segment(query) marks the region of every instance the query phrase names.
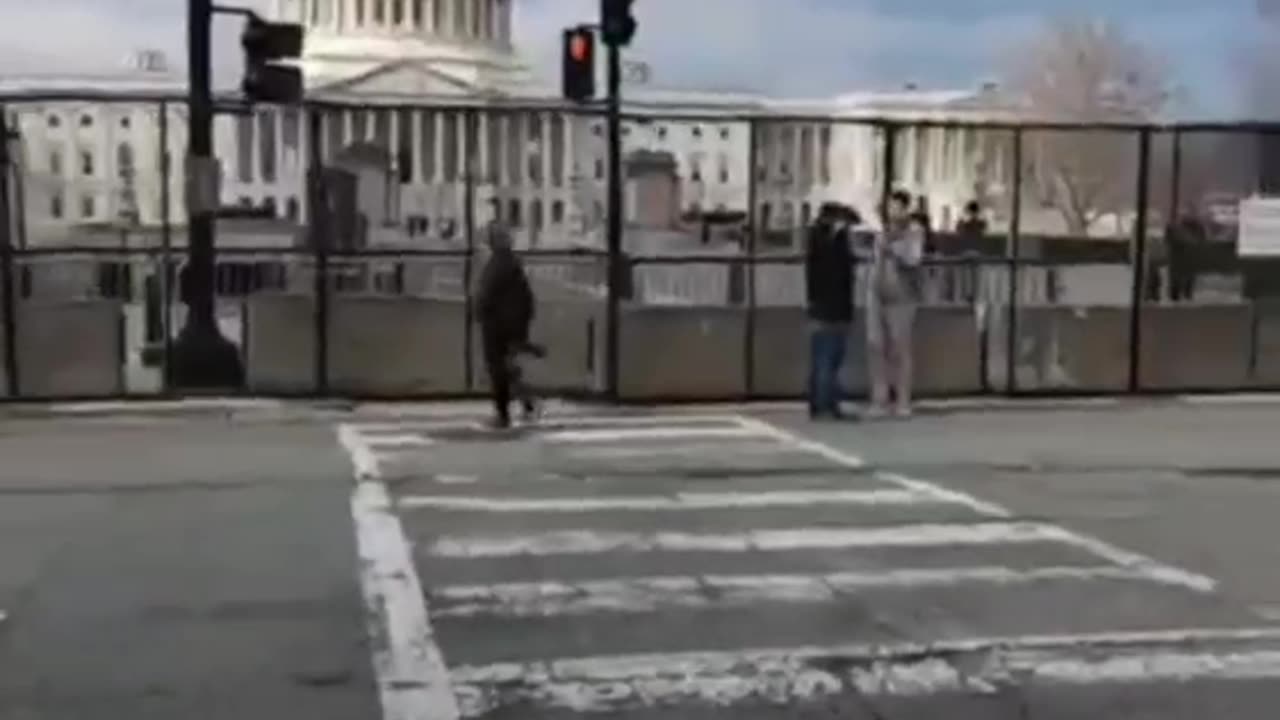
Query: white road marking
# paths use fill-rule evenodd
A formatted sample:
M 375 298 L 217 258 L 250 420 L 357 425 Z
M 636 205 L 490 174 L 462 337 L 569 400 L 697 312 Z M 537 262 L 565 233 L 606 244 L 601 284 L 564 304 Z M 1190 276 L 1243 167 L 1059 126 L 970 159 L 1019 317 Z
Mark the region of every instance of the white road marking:
M 606 459 L 649 458 L 674 455 L 709 457 L 728 455 L 736 456 L 749 455 L 765 455 L 778 456 L 789 452 L 808 454 L 788 447 L 780 447 L 773 438 L 762 441 L 723 443 L 668 443 L 638 447 L 603 447 L 587 445 L 572 448 L 565 451 L 572 457 L 582 459 Z
M 465 558 L 603 554 L 614 552 L 726 552 L 781 551 L 801 549 L 844 549 L 874 547 L 966 546 L 1061 541 L 1063 534 L 1058 528 L 1037 523 L 994 522 L 966 525 L 924 524 L 849 528 L 815 527 L 718 534 L 701 534 L 672 532 L 642 533 L 575 530 L 523 535 L 442 536 L 431 545 L 430 552 L 438 557 Z
M 373 664 L 379 687 L 384 720 L 458 720 L 460 711 L 451 687 L 447 666 L 435 641 L 422 590 L 408 542 L 384 484 L 379 479 L 376 459 L 356 430 L 348 426 L 339 426 L 339 441 L 351 457 L 359 481 L 351 499 L 360 567 L 360 582 L 369 616 L 369 627 L 374 651 Z
M 420 434 L 405 433 L 392 435 L 372 434 L 364 434 L 363 439 L 369 446 L 378 448 L 385 447 L 397 448 L 410 447 L 424 447 L 434 445 L 434 441 L 430 438 Z
M 687 426 L 716 425 L 733 429 L 741 427 L 737 416 L 731 414 L 719 415 L 694 414 L 686 415 L 638 415 L 634 416 L 580 415 L 548 416 L 544 413 L 542 422 L 535 424 L 534 428 L 543 428 L 548 431 L 601 428 L 658 428 L 675 425 Z M 436 417 L 410 418 L 398 421 L 364 421 L 351 424 L 362 433 L 415 431 L 440 431 L 478 429 L 485 429 L 485 416 L 470 418 L 463 415 L 451 416 L 444 415 Z
M 788 508 L 830 505 L 901 505 L 934 503 L 935 499 L 928 495 L 894 488 L 882 490 L 850 491 L 829 490 L 754 492 L 682 492 L 667 496 L 535 497 L 453 496 L 406 496 L 398 499 L 397 503 L 401 508 L 464 511 L 494 513 L 585 513 L 607 511 L 697 511 L 721 509 Z
M 1179 397 L 1180 401 L 1186 404 L 1195 405 L 1218 406 L 1243 405 L 1265 405 L 1280 404 L 1280 393 L 1243 393 L 1241 394 L 1209 395 L 1184 395 Z
M 947 587 L 966 584 L 1015 585 L 1057 581 L 1147 580 L 1143 574 L 1111 566 L 1089 567 L 1051 567 L 1023 570 L 996 566 L 931 569 L 899 569 L 866 573 L 850 572 L 819 575 L 773 575 L 644 577 L 574 583 L 542 582 L 446 587 L 430 591 L 434 618 L 464 618 L 487 617 L 507 618 L 546 617 L 600 613 L 652 613 L 678 608 L 711 608 L 740 607 L 763 603 L 822 603 L 870 589 Z
M 1280 651 L 1251 649 L 1214 652 L 1188 645 L 1280 640 L 1280 628 L 1250 628 L 1235 630 L 1190 629 L 1160 632 L 969 639 L 928 644 L 868 645 L 593 657 L 546 662 L 514 663 L 454 668 L 452 675 L 465 718 L 478 717 L 503 706 L 527 703 L 539 709 L 565 709 L 580 713 L 601 713 L 690 704 L 724 707 L 747 700 L 782 705 L 847 695 L 918 697 L 953 692 L 992 694 L 1007 686 L 1030 682 L 1082 686 L 1139 682 L 1262 679 L 1280 678 Z
M 1212 592 L 1218 583 L 1212 578 L 1165 564 L 1144 555 L 1117 547 L 1099 539 L 1085 536 L 1057 526 L 1044 525 L 1042 530 L 1053 539 L 1075 546 L 1116 564 L 1145 574 L 1153 581 L 1165 584 L 1177 584 L 1202 592 Z M 996 518 L 1011 518 L 1014 514 L 1006 508 L 945 487 L 892 473 L 876 473 L 877 478 L 934 498 L 940 502 L 949 502 L 965 505 L 985 516 Z M 853 469 L 866 467 L 863 459 L 816 441 L 808 440 L 758 419 L 742 417 L 743 425 L 772 435 L 782 442 L 801 447 Z
M 443 485 L 469 485 L 478 483 L 479 479 L 478 476 L 461 474 L 441 474 L 435 476 L 436 482 Z
M 752 428 L 735 426 L 715 427 L 700 427 L 696 425 L 570 430 L 551 431 L 540 436 L 545 442 L 556 443 L 600 443 L 639 440 L 652 440 L 710 438 L 749 438 L 760 437 L 759 433 Z

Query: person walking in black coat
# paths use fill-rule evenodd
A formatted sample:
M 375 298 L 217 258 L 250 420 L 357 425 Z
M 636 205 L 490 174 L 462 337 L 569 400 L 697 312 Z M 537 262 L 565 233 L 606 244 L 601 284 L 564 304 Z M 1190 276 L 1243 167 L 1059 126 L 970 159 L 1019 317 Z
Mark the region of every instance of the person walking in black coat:
M 510 404 L 513 386 L 522 384 L 519 370 L 515 363 L 517 354 L 536 350 L 529 340 L 529 331 L 535 312 L 535 299 L 523 266 L 513 249 L 510 235 L 505 228 L 496 223 L 488 228 L 488 242 L 491 254 L 482 271 L 476 301 L 476 311 L 480 325 L 484 361 L 490 382 L 495 414 L 492 423 L 495 428 L 510 427 Z M 521 391 L 525 414 L 531 416 L 535 411 L 535 403 L 527 391 Z

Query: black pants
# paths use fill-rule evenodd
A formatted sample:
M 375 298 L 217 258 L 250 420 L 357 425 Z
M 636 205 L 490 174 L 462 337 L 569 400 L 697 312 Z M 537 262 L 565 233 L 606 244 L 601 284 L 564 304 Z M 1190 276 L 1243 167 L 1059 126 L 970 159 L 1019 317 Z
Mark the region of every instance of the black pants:
M 508 335 L 489 328 L 482 328 L 482 345 L 484 360 L 491 387 L 491 395 L 498 418 L 505 421 L 510 419 L 509 405 L 511 400 L 512 382 L 510 356 L 516 345 L 516 341 Z

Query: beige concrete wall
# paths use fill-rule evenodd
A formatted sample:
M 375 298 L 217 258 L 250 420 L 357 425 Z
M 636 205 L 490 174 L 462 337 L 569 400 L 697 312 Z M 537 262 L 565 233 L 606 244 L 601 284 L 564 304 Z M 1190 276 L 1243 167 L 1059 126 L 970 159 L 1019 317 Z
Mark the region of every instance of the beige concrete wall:
M 86 397 L 119 395 L 123 392 L 123 310 L 120 302 L 108 300 L 66 300 L 62 301 L 23 301 L 17 305 L 17 341 L 20 393 L 26 397 Z
M 1129 340 L 1129 310 L 1121 307 L 1030 307 L 1018 309 L 1016 380 L 1018 389 L 1023 391 L 1076 389 L 1102 392 L 1125 390 L 1128 384 Z M 998 392 L 1008 387 L 1007 369 L 1008 327 L 1007 309 L 996 307 L 986 318 L 988 333 L 988 374 L 991 389 Z
M 533 341 L 547 348 L 547 356 L 539 360 L 528 360 L 523 366 L 527 368 L 529 382 L 537 388 L 574 392 L 603 390 L 604 372 L 604 345 L 606 330 L 606 304 L 598 301 L 560 300 L 540 303 L 530 334 Z M 484 361 L 479 326 L 473 331 L 472 354 L 476 390 L 488 391 L 489 380 Z
M 1254 369 L 1251 379 L 1254 386 L 1269 387 L 1280 386 L 1280 302 L 1256 305 L 1256 335 Z
M 1189 388 L 1204 389 L 1230 389 L 1247 387 L 1251 381 L 1253 310 L 1250 305 L 1241 303 L 1225 305 L 1148 306 L 1143 309 L 1140 366 L 1140 384 L 1143 389 L 1160 390 Z
M 745 310 L 719 307 L 662 307 L 626 306 L 621 319 L 619 352 L 620 358 L 619 394 L 625 398 L 659 397 L 687 399 L 718 398 L 741 394 L 745 386 Z
M 306 393 L 315 389 L 315 304 L 310 295 L 296 294 L 258 294 L 245 299 L 243 336 L 245 340 L 243 347 L 247 389 L 255 393 Z
M 465 391 L 464 324 L 465 309 L 462 302 L 396 297 L 373 297 L 337 296 L 331 302 L 331 323 L 329 333 L 329 366 L 330 388 L 336 393 L 387 397 L 460 392 Z

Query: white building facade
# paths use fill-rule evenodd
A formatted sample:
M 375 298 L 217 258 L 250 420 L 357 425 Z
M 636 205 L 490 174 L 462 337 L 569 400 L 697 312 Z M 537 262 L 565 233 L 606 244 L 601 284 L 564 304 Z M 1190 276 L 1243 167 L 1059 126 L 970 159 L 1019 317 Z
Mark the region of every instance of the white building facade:
M 566 105 L 557 87 L 538 80 L 512 44 L 513 0 L 278 0 L 276 18 L 305 24 L 307 37 L 302 69 L 322 121 L 320 136 L 309 138 L 307 116 L 297 108 L 257 107 L 247 114 L 218 116 L 214 145 L 223 170 L 223 203 L 260 208 L 283 219 L 302 221 L 307 216 L 305 182 L 312 142 L 327 165 L 355 146 L 382 149 L 391 197 L 368 223 L 371 243 L 408 245 L 457 242 L 470 198 L 481 223 L 494 211 L 517 228 L 527 246 L 599 245 L 604 218 L 606 147 L 603 118 Z M 667 152 L 675 159 L 685 211 L 747 211 L 753 188 L 757 227 L 782 230 L 805 226 L 823 200 L 853 203 L 872 221 L 883 184 L 883 139 L 879 130 L 857 120 L 888 116 L 903 119 L 988 119 L 1000 113 L 994 90 L 859 94 L 819 100 L 780 100 L 744 94 L 668 92 L 630 86 L 626 92 L 625 152 Z M 31 242 L 56 242 L 84 224 L 122 223 L 152 226 L 163 220 L 166 191 L 170 221 L 182 223 L 186 111 L 181 102 L 160 103 L 158 97 L 179 95 L 186 84 L 150 55 L 122 76 L 66 78 L 0 77 L 0 93 L 13 98 L 5 110 L 20 133 L 25 219 Z M 911 128 L 899 134 L 896 185 L 929 197 L 936 220 L 949 227 L 965 203 L 986 191 L 999 194 L 1009 175 L 1008 158 L 972 129 Z M 114 93 L 133 94 L 133 101 L 106 100 Z

